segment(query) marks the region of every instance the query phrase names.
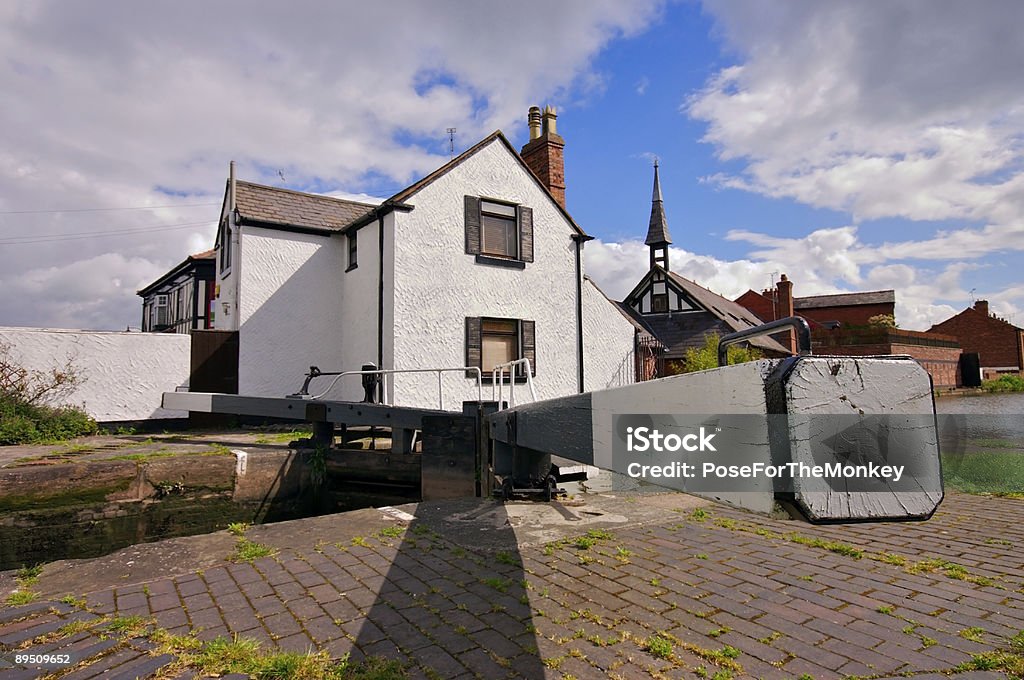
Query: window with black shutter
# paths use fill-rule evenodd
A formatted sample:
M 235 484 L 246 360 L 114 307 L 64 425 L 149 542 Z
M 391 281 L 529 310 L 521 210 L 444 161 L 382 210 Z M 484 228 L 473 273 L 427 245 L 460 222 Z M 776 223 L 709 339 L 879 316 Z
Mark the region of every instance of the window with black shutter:
M 346 272 L 357 268 L 358 264 L 358 253 L 357 249 L 358 243 L 358 231 L 351 231 L 347 236 L 348 260 L 348 265 Z
M 476 256 L 477 263 L 523 268 L 527 262 L 532 262 L 534 258 L 533 233 L 533 210 L 525 206 L 472 196 L 465 196 L 465 220 L 466 252 Z
M 484 317 L 467 317 L 466 322 L 466 366 L 480 368 L 486 381 L 492 380 L 492 372 L 496 366 L 523 358 L 530 360 L 531 375 L 536 376 L 536 353 L 535 322 L 531 320 L 508 319 Z M 521 366 L 516 366 L 516 380 L 525 380 L 525 369 Z M 475 377 L 475 373 L 467 372 L 467 377 Z
M 219 245 L 220 268 L 222 275 L 230 272 L 232 261 L 232 255 L 231 242 L 232 238 L 231 229 L 229 223 L 225 220 L 221 225 Z

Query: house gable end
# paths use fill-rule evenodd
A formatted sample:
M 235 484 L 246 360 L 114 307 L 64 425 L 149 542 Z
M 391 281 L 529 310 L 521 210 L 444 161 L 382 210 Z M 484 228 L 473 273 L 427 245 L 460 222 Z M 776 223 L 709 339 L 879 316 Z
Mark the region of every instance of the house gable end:
M 588 240 L 591 238 L 576 223 L 568 212 L 555 198 L 549 190 L 526 163 L 499 129 L 433 172 L 388 199 L 385 203 L 406 204 L 425 188 L 461 165 L 484 149 L 490 147 L 496 140 L 507 151 L 516 163 L 545 195 L 554 207 L 560 212 L 577 236 Z
M 640 315 L 672 313 L 685 313 L 699 311 L 710 311 L 697 299 L 692 296 L 661 268 L 657 267 L 647 273 L 625 299 L 624 304 Z M 654 297 L 658 295 L 664 295 L 667 299 L 659 303 Z

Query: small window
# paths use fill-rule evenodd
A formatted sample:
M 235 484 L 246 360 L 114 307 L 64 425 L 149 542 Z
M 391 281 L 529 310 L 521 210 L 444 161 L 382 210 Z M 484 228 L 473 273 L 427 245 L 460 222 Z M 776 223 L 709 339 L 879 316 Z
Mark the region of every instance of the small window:
M 667 293 L 659 294 L 655 293 L 652 297 L 652 313 L 668 313 L 668 297 Z
M 531 320 L 470 317 L 466 319 L 466 366 L 480 368 L 485 380 L 490 381 L 495 367 L 522 358 L 530 360 L 531 375 L 536 375 L 536 341 L 535 322 Z M 516 381 L 525 380 L 525 367 L 519 366 L 515 370 Z M 472 378 L 476 376 L 475 371 L 467 371 L 466 376 Z
M 357 237 L 358 231 L 352 231 L 347 236 L 348 258 L 348 266 L 346 271 L 349 271 L 357 267 L 357 245 L 358 247 Z
M 496 203 L 488 201 L 481 201 L 482 240 L 481 251 L 485 254 L 513 258 L 518 258 L 518 233 L 515 206 Z
M 518 323 L 514 320 L 483 319 L 481 331 L 482 345 L 482 371 L 490 373 L 496 366 L 513 361 L 519 358 L 519 340 Z
M 481 264 L 522 269 L 529 263 L 534 262 L 533 210 L 527 206 L 467 195 L 463 197 L 465 202 L 465 243 L 466 253 L 476 256 L 476 262 Z
M 231 229 L 229 224 L 226 220 L 222 226 L 220 244 L 220 268 L 222 273 L 230 270 L 231 266 L 232 253 L 231 246 Z
M 155 314 L 151 324 L 152 330 L 161 330 L 169 324 L 168 299 L 168 295 L 162 294 L 156 296 L 156 303 L 154 308 Z

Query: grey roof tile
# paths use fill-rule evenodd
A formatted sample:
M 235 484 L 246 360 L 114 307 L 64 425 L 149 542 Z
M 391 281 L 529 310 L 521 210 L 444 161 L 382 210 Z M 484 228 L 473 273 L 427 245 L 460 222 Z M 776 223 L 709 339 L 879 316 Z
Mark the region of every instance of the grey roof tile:
M 236 206 L 242 221 L 309 227 L 337 231 L 374 210 L 376 206 L 338 198 L 301 192 L 242 181 L 236 181 Z

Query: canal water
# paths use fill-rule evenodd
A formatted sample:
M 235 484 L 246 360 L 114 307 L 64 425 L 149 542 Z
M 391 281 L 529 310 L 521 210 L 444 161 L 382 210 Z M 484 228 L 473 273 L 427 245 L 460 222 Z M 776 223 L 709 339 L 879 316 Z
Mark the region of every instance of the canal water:
M 409 502 L 416 499 L 387 492 L 353 491 L 328 481 L 320 492 L 287 499 L 258 502 L 241 502 L 231 499 L 229 494 L 187 494 L 142 502 L 110 502 L 9 512 L 0 515 L 0 571 L 65 559 L 76 559 L 102 556 L 131 545 L 205 533 L 225 529 L 231 523 L 261 524 L 328 514 L 378 505 Z
M 1003 393 L 972 396 L 939 398 L 936 402 L 944 478 L 947 487 L 974 493 L 1024 494 L 1024 393 Z
M 936 400 L 936 410 L 939 420 L 940 430 L 953 429 L 963 430 L 963 434 L 970 439 L 1004 439 L 1024 444 L 1024 393 L 998 393 L 984 395 L 940 398 Z

